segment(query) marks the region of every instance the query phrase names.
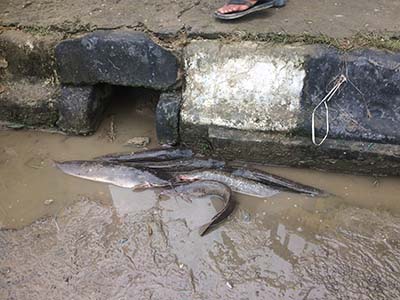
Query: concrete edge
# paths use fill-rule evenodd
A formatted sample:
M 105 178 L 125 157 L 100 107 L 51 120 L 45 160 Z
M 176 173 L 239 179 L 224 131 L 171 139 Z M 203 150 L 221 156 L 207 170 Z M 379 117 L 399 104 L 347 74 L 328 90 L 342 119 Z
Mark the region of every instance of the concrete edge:
M 205 140 L 216 155 L 223 157 L 229 160 L 242 160 L 271 165 L 311 168 L 321 170 L 326 170 L 345 173 L 374 175 L 385 176 L 389 175 L 396 176 L 400 176 L 400 145 L 382 144 L 328 139 L 322 146 L 318 147 L 312 144 L 310 138 L 296 137 L 289 137 L 284 135 L 264 133 L 245 132 L 236 130 L 214 127 L 210 127 L 207 131 L 207 137 L 203 136 L 203 144 Z M 184 140 L 191 145 L 200 151 L 204 151 L 204 145 L 198 142 L 198 138 Z

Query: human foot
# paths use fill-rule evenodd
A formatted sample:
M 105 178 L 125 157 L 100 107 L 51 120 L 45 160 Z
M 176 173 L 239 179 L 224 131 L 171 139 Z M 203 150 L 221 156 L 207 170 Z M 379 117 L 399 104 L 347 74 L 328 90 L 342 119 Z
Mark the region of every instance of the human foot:
M 222 7 L 217 10 L 218 13 L 223 14 L 227 14 L 235 12 L 239 12 L 244 11 L 255 5 L 258 1 L 259 0 L 232 0 L 230 1 Z
M 280 7 L 285 6 L 287 0 L 228 0 L 228 3 L 216 11 L 215 11 L 214 15 L 217 19 L 226 20 L 230 20 L 237 19 L 249 14 L 274 7 Z

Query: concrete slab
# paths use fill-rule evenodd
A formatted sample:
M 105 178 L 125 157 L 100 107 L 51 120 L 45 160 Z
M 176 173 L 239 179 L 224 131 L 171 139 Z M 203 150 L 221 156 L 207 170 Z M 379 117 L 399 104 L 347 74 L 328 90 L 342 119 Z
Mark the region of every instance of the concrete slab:
M 213 35 L 241 31 L 255 34 L 282 33 L 292 35 L 307 33 L 315 35 L 325 35 L 336 38 L 349 37 L 358 32 L 387 32 L 398 33 L 400 29 L 400 23 L 396 21 L 400 13 L 400 2 L 396 0 L 359 0 L 355 1 L 341 0 L 332 1 L 328 0 L 303 0 L 289 1 L 286 7 L 262 12 L 256 14 L 234 22 L 220 22 L 213 19 L 212 14 L 214 10 L 224 4 L 225 0 L 181 0 L 169 1 L 161 0 L 133 2 L 129 0 L 114 1 L 92 0 L 83 2 L 78 0 L 65 1 L 61 0 L 36 0 L 28 2 L 24 0 L 6 0 L 0 2 L 0 26 L 6 26 L 39 27 L 44 28 L 48 27 L 66 32 L 88 31 L 95 28 L 102 29 L 112 29 L 125 27 L 146 29 L 159 34 L 175 34 L 184 29 L 190 34 Z
M 183 123 L 189 123 L 195 125 L 213 125 L 244 130 L 267 131 L 280 131 L 287 132 L 295 129 L 298 125 L 300 114 L 300 103 L 306 71 L 304 67 L 306 56 L 314 52 L 315 47 L 297 47 L 293 46 L 283 47 L 272 47 L 266 43 L 243 42 L 226 44 L 216 41 L 201 41 L 192 43 L 185 49 L 185 57 L 186 83 L 181 117 Z

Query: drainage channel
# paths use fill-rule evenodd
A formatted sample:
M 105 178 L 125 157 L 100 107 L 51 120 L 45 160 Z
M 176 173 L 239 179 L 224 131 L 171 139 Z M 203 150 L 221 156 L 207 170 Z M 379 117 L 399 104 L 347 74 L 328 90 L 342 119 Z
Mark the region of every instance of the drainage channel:
M 158 146 L 155 125 L 155 112 L 158 94 L 150 90 L 118 87 L 114 95 L 111 106 L 106 113 L 99 129 L 94 135 L 86 137 L 70 136 L 32 131 L 0 131 L 1 145 L 1 179 L 1 217 L 0 222 L 6 228 L 18 228 L 26 225 L 43 216 L 52 216 L 61 209 L 79 199 L 92 199 L 107 203 L 110 197 L 110 190 L 104 185 L 81 180 L 62 175 L 54 166 L 54 161 L 91 159 L 94 157 L 115 152 L 129 152 Z M 355 176 L 300 169 L 270 167 L 254 164 L 252 165 L 302 183 L 318 187 L 339 197 L 330 201 L 321 200 L 321 202 L 331 202 L 371 209 L 383 209 L 400 214 L 400 204 L 397 196 L 400 192 L 400 179 L 388 177 Z M 303 196 L 278 196 L 276 201 L 290 207 L 292 201 L 304 201 Z M 305 204 L 310 201 L 314 203 L 316 199 L 306 199 Z M 118 189 L 110 188 L 114 192 Z
M 335 297 L 361 297 L 367 294 L 374 298 L 384 295 L 392 299 L 400 296 L 399 282 L 393 271 L 399 268 L 400 208 L 398 197 L 400 190 L 400 179 L 364 177 L 328 173 L 299 169 L 263 167 L 269 171 L 325 190 L 336 196 L 321 198 L 281 193 L 265 200 L 235 195 L 238 207 L 229 220 L 217 229 L 204 237 L 198 235 L 197 228 L 212 216 L 217 207 L 211 199 L 195 199 L 191 204 L 171 196 L 160 197 L 155 191 L 138 192 L 69 177 L 55 169 L 54 160 L 90 159 L 106 153 L 144 149 L 143 146 L 125 145 L 132 138 L 150 138 L 149 148 L 157 146 L 155 127 L 155 109 L 154 94 L 144 91 L 129 93 L 125 89 L 122 95 L 116 95 L 97 133 L 88 137 L 75 137 L 32 131 L 0 131 L 0 180 L 0 246 L 3 254 L 0 259 L 0 271 L 8 284 L 0 283 L 0 298 L 28 298 L 34 293 L 36 298 L 81 297 L 80 292 L 103 299 L 135 298 L 138 294 L 167 299 L 187 298 L 214 299 L 221 297 L 227 299 L 250 298 L 289 299 L 309 296 L 316 299 Z M 27 279 L 22 287 L 18 283 L 22 275 Z

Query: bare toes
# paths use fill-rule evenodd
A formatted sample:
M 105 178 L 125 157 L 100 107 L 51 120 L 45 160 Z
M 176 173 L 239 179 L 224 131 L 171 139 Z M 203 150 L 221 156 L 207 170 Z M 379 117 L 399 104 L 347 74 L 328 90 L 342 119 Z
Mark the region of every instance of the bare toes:
M 219 13 L 224 14 L 228 13 L 244 11 L 250 8 L 246 5 L 231 5 L 227 4 L 225 5 L 219 9 L 218 10 Z M 255 2 L 256 4 L 256 1 Z

